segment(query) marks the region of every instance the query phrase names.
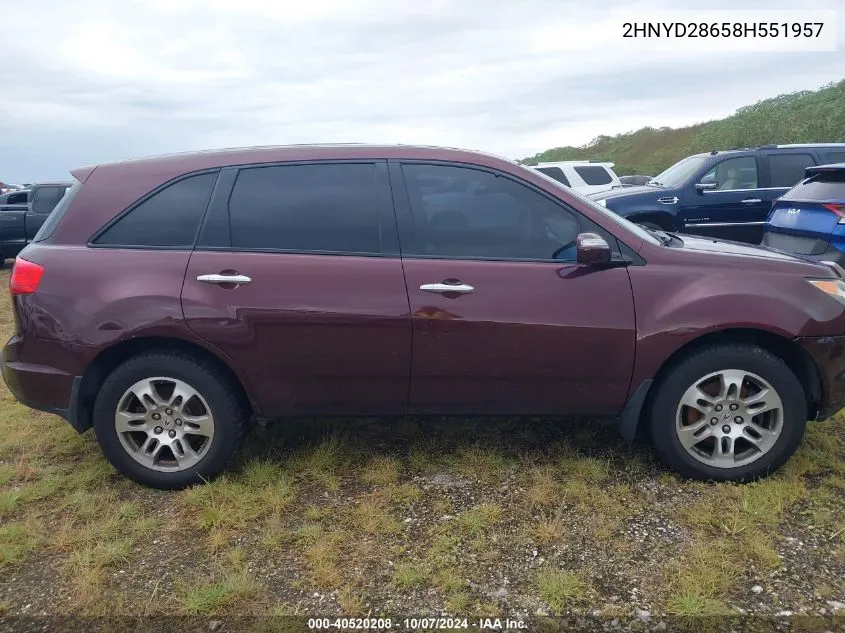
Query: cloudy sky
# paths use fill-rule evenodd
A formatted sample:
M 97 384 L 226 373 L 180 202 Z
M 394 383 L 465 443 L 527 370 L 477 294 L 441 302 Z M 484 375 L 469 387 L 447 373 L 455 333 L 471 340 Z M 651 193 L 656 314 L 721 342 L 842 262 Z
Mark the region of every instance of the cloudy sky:
M 670 52 L 633 50 L 622 41 L 618 16 L 658 16 L 682 3 L 659 0 L 335 0 L 1 0 L 0 17 L 4 34 L 0 39 L 0 180 L 15 182 L 65 178 L 68 170 L 77 166 L 158 153 L 227 146 L 336 141 L 426 143 L 483 149 L 517 159 L 554 146 L 585 143 L 599 134 L 615 134 L 645 126 L 678 126 L 728 115 L 737 108 L 780 93 L 813 88 L 845 78 L 845 9 L 838 12 L 835 52 L 757 52 L 682 50 Z M 773 8 L 795 9 L 794 0 L 709 0 L 683 3 L 684 8 L 755 9 L 765 21 Z M 844 0 L 815 0 L 813 9 L 845 8 Z

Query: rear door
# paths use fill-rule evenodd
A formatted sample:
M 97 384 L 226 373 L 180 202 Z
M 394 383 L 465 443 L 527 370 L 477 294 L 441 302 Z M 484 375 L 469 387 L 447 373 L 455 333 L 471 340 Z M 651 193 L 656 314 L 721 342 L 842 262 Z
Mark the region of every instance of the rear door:
M 767 196 L 770 202 L 780 197 L 804 179 L 806 167 L 817 164 L 815 157 L 809 150 L 796 148 L 787 150 L 769 151 L 763 153 L 767 187 L 768 189 Z
M 385 161 L 362 161 L 271 165 L 224 170 L 196 248 L 188 265 L 182 297 L 185 319 L 194 332 L 224 352 L 246 374 L 262 414 L 271 417 L 295 414 L 394 414 L 406 412 L 410 368 L 411 324 Z
M 26 218 L 28 194 L 24 192 L 12 192 L 3 195 L 0 205 L 0 243 L 2 243 L 2 252 L 4 257 L 13 257 L 26 245 Z
M 582 215 L 529 185 L 494 171 L 461 165 L 406 162 L 391 165 L 414 334 L 410 410 L 425 413 L 619 413 L 625 402 L 633 364 L 635 340 L 634 306 L 628 272 L 624 267 L 592 268 L 575 263 L 576 236 L 583 231 L 604 232 Z M 446 196 L 442 189 L 450 187 L 462 195 Z

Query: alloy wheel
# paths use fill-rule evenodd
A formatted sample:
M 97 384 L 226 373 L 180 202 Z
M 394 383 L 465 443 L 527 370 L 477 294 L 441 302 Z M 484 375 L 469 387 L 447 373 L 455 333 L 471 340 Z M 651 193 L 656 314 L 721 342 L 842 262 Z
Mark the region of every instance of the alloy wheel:
M 214 435 L 214 419 L 207 402 L 198 391 L 184 381 L 169 377 L 153 377 L 136 382 L 126 390 L 119 400 L 114 419 L 115 429 L 122 446 L 131 457 L 146 467 L 156 471 L 172 472 L 184 470 L 197 464 L 207 453 Z
M 683 394 L 676 412 L 676 431 L 681 445 L 696 460 L 717 468 L 732 468 L 753 462 L 769 452 L 780 437 L 784 416 L 782 401 L 776 390 L 763 378 L 753 373 L 737 369 L 729 369 L 706 375 L 693 383 Z

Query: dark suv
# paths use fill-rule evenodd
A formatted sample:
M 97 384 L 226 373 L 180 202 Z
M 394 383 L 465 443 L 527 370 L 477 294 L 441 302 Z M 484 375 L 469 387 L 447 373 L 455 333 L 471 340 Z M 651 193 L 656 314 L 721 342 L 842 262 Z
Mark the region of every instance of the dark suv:
M 685 476 L 721 480 L 751 479 L 778 469 L 798 447 L 807 419 L 824 419 L 845 404 L 845 271 L 833 264 L 817 263 L 757 247 L 645 231 L 532 169 L 476 152 L 408 146 L 304 146 L 231 150 L 152 158 L 74 170 L 75 184 L 16 262 L 10 281 L 17 329 L 3 351 L 3 375 L 14 396 L 31 407 L 59 414 L 81 432 L 92 426 L 107 458 L 124 474 L 151 487 L 178 488 L 219 473 L 240 445 L 249 423 L 300 415 L 505 414 L 619 416 L 621 433 L 631 440 L 639 427 L 649 432 L 662 459 Z
M 612 211 L 644 226 L 659 229 L 727 238 L 759 244 L 763 233 L 763 226 L 774 201 L 803 179 L 805 167 L 845 161 L 845 144 L 792 145 L 766 145 L 755 148 L 712 152 L 690 156 L 673 165 L 641 187 L 630 187 L 594 194 L 590 197 Z

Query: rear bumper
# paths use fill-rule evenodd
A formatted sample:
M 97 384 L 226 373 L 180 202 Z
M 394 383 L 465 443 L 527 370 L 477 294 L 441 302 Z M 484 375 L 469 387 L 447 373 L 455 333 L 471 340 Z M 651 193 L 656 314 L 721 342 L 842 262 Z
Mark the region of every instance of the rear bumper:
M 809 337 L 796 339 L 797 343 L 807 352 L 814 362 L 819 374 L 821 390 L 817 419 L 822 420 L 827 419 L 845 406 L 845 336 L 834 336 L 832 337 Z
M 53 366 L 22 360 L 20 352 L 24 341 L 18 336 L 13 336 L 0 354 L 0 367 L 4 381 L 11 392 L 18 401 L 31 408 L 58 415 L 66 420 L 80 433 L 89 426 L 80 416 L 79 395 L 82 376 Z
M 831 261 L 845 267 L 845 253 L 835 247 L 829 242 L 824 240 L 767 230 L 763 236 L 762 245 L 779 250 L 797 254 L 801 257 L 815 261 Z

